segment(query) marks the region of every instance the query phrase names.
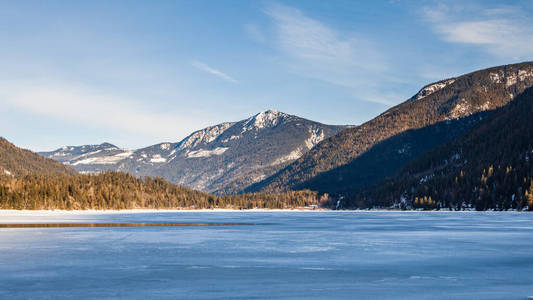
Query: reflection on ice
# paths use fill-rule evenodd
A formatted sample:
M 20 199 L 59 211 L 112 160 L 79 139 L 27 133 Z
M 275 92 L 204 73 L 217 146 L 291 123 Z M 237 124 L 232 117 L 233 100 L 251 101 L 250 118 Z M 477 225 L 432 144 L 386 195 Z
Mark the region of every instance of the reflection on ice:
M 193 226 L 239 226 L 252 225 L 254 224 L 242 223 L 15 223 L 1 224 L 0 222 L 0 229 L 5 228 L 52 228 L 85 227 L 160 227 Z

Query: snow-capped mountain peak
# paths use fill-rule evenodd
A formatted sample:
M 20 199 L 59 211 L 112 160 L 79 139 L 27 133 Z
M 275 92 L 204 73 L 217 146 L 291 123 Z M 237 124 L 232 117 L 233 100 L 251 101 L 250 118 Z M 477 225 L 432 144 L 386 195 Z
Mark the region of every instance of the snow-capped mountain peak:
M 264 111 L 259 113 L 254 116 L 247 119 L 242 131 L 242 133 L 253 130 L 259 130 L 264 128 L 273 127 L 279 124 L 285 118 L 289 117 L 289 115 L 272 109 L 268 109 L 270 110 Z

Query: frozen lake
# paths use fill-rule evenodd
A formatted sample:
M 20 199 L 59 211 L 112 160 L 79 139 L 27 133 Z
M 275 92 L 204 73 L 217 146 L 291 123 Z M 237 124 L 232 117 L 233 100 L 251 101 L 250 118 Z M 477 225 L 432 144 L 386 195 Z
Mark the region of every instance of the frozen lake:
M 62 228 L 0 228 L 0 299 L 116 298 L 221 299 L 358 299 L 525 299 L 533 294 L 533 213 L 425 212 L 172 212 L 128 213 L 57 213 L 0 211 L 0 223 L 76 223 L 81 222 L 120 223 L 253 223 L 251 226 L 194 226 Z

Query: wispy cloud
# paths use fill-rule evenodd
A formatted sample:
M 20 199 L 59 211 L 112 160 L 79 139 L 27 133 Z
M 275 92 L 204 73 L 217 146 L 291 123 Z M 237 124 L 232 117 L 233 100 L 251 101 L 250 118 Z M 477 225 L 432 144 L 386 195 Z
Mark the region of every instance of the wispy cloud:
M 194 67 L 198 69 L 213 75 L 230 82 L 235 83 L 239 83 L 239 81 L 226 74 L 223 72 L 213 68 L 204 63 L 197 61 L 192 61 L 191 64 Z
M 382 54 L 370 40 L 358 36 L 351 32 L 341 32 L 326 24 L 307 16 L 300 10 L 288 6 L 276 4 L 268 7 L 265 12 L 273 21 L 275 32 L 274 41 L 279 50 L 288 56 L 287 63 L 289 68 L 299 75 L 319 80 L 350 89 L 362 99 L 383 104 L 390 105 L 390 101 L 378 96 L 378 89 L 379 81 L 384 78 L 388 67 Z
M 533 56 L 533 17 L 525 14 L 523 10 L 517 7 L 509 6 L 504 6 L 489 8 L 454 6 L 441 4 L 424 8 L 423 13 L 425 20 L 432 26 L 432 30 L 438 34 L 442 40 L 452 43 L 457 43 L 471 45 L 480 47 L 480 50 L 485 51 L 496 57 L 511 59 L 531 59 Z
M 106 93 L 68 84 L 62 84 L 57 82 L 9 81 L 0 81 L 0 98 L 3 104 L 19 110 L 24 113 L 30 113 L 73 124 L 77 124 L 92 128 L 98 128 L 148 137 L 153 137 L 160 140 L 175 141 L 195 130 L 195 126 L 199 123 L 197 118 L 184 113 L 174 112 L 162 112 L 149 106 L 141 104 L 141 102 Z

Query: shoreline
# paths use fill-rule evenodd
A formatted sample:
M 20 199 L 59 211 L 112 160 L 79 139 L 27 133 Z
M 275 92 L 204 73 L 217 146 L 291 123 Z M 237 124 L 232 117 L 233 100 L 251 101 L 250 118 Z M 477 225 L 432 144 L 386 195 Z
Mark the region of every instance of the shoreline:
M 99 210 L 62 210 L 58 209 L 48 210 L 22 210 L 6 209 L 4 210 L 0 209 L 0 216 L 7 214 L 19 214 L 23 215 L 52 214 L 125 214 L 148 213 L 183 213 L 206 212 L 248 212 L 338 212 L 341 210 L 317 209 L 245 209 L 241 210 L 237 209 L 133 209 L 115 210 L 111 209 Z
M 424 211 L 418 210 L 387 210 L 389 209 L 349 210 L 313 209 L 296 208 L 298 209 L 245 209 L 241 210 L 235 209 L 221 209 L 136 209 L 114 210 L 61 210 L 57 209 L 51 210 L 26 210 L 0 209 L 0 217 L 14 214 L 23 216 L 42 215 L 92 215 L 99 214 L 103 215 L 108 214 L 129 214 L 152 213 L 192 213 L 199 212 L 204 213 L 208 212 L 217 213 L 261 213 L 270 212 L 274 213 L 279 212 L 294 212 L 309 213 L 313 212 L 322 213 L 372 213 L 376 212 L 393 213 L 479 213 L 511 213 L 528 212 L 515 210 L 501 211 L 488 210 L 484 211 L 468 210 L 457 211 L 443 210 L 428 210 Z

